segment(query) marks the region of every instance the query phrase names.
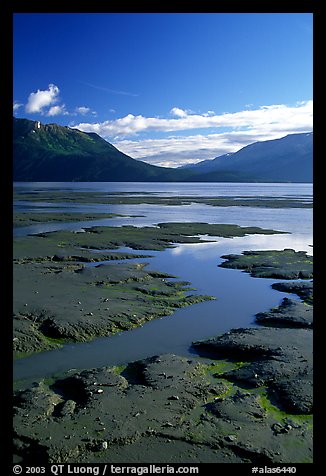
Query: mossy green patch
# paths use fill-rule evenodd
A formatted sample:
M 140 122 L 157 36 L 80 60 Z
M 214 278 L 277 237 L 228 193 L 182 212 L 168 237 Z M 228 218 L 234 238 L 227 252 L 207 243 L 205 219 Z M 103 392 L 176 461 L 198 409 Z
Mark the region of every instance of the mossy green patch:
M 313 256 L 307 256 L 306 251 L 295 251 L 292 249 L 284 249 L 284 250 L 254 251 L 245 251 L 240 255 L 223 255 L 222 258 L 227 260 L 218 266 L 225 268 L 241 269 L 249 273 L 254 277 L 266 278 L 289 279 L 311 279 L 313 276 Z
M 28 256 L 41 256 L 55 254 L 57 248 L 67 247 L 67 251 L 74 249 L 116 249 L 120 247 L 129 247 L 137 250 L 162 250 L 173 247 L 178 243 L 202 243 L 201 235 L 216 237 L 229 237 L 244 236 L 250 234 L 268 234 L 283 233 L 278 231 L 256 227 L 242 227 L 238 225 L 228 224 L 186 223 L 161 223 L 154 227 L 136 227 L 132 226 L 112 227 L 93 227 L 85 229 L 85 233 L 75 233 L 65 230 L 38 234 L 33 236 L 15 238 L 15 252 L 14 256 L 18 258 L 26 256 L 22 253 L 28 252 Z
M 92 213 L 94 214 L 79 212 L 44 212 L 40 213 L 28 211 L 29 212 L 14 212 L 13 217 L 13 223 L 14 227 L 18 227 L 34 225 L 44 223 L 62 223 L 85 221 L 97 220 L 102 219 L 108 219 L 116 217 L 120 217 L 125 216 L 112 213 Z
M 66 344 L 66 340 L 62 338 L 57 338 L 51 337 L 44 335 L 44 339 L 50 343 L 53 344 L 58 345 L 56 346 L 61 347 L 65 342 Z
M 34 352 L 57 347 L 68 341 L 83 342 L 99 336 L 112 335 L 119 331 L 135 328 L 152 319 L 173 313 L 174 309 L 211 299 L 209 296 L 188 295 L 188 289 L 177 283 L 177 281 L 169 282 L 166 275 L 145 270 L 145 264 L 115 263 L 97 267 L 85 267 L 81 265 L 78 269 L 64 266 L 61 262 L 56 263 L 56 272 L 48 272 L 47 262 L 34 263 L 30 261 L 23 264 L 14 264 L 15 281 L 14 288 L 14 343 L 16 352 Z M 144 293 L 143 289 L 155 288 L 155 293 Z
M 111 368 L 114 373 L 118 375 L 122 374 L 122 373 L 127 367 L 127 365 L 118 365 L 120 366 L 115 366 Z
M 306 424 L 307 428 L 311 429 L 313 425 L 313 416 L 304 414 L 300 415 L 301 414 L 292 414 L 284 411 L 280 409 L 275 405 L 271 401 L 266 392 L 259 394 L 260 401 L 263 408 L 268 412 L 269 416 L 278 422 L 285 423 L 289 420 L 299 425 Z
M 238 369 L 247 364 L 246 363 L 246 362 L 239 361 L 223 360 L 218 363 L 219 364 L 214 364 L 212 370 L 212 371 L 214 375 L 219 375 L 229 371 Z

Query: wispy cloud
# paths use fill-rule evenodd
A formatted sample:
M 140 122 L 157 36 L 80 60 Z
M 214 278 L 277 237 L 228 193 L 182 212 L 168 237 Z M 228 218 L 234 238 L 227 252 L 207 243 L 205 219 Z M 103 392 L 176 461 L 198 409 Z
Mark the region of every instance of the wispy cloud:
M 174 167 L 187 163 L 192 163 L 211 158 L 230 152 L 234 152 L 253 142 L 278 138 L 292 133 L 303 132 L 310 132 L 313 128 L 313 101 L 300 101 L 293 105 L 280 104 L 266 105 L 254 109 L 248 104 L 242 111 L 217 114 L 211 110 L 200 114 L 188 109 L 184 109 L 176 106 L 171 109 L 166 117 L 159 117 L 128 114 L 123 117 L 102 122 L 82 122 L 78 123 L 69 126 L 86 132 L 95 132 L 112 143 L 123 152 L 131 156 L 157 165 Z M 51 117 L 63 115 L 75 117 L 82 116 L 95 116 L 96 112 L 84 105 L 76 107 L 70 112 L 62 102 L 59 87 L 53 84 L 49 84 L 47 89 L 30 93 L 24 110 L 30 114 L 36 113 Z M 24 105 L 16 100 L 13 106 L 15 113 Z M 143 137 L 143 133 L 156 133 L 156 138 Z M 192 131 L 190 135 L 185 135 L 185 131 Z M 90 85 L 102 89 L 109 89 Z M 119 93 L 132 94 L 121 91 Z
M 95 89 L 107 92 L 111 94 L 122 95 L 134 97 L 138 97 L 139 95 L 128 91 L 120 90 L 113 89 L 105 87 L 82 81 L 79 81 L 80 83 Z
M 13 106 L 13 112 L 15 112 L 22 107 L 23 107 L 23 104 L 17 101 L 14 101 Z
M 91 112 L 90 108 L 83 106 L 78 106 L 80 107 L 76 107 L 75 110 L 76 114 L 85 115 Z
M 84 106 L 77 106 L 74 111 L 70 113 L 70 115 L 75 116 L 82 115 L 80 116 L 85 116 L 89 115 L 96 116 L 97 114 L 97 112 L 88 107 Z
M 46 114 L 48 116 L 69 115 L 69 113 L 66 109 L 65 105 L 63 103 L 62 105 L 58 105 L 52 106 L 50 107 Z

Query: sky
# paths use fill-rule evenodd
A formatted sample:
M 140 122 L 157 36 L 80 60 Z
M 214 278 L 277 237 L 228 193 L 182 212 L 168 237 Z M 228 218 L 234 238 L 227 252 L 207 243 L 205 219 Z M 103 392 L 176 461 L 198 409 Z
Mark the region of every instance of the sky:
M 175 167 L 214 158 L 227 153 L 234 152 L 253 142 L 274 139 L 293 133 L 313 131 L 313 13 L 15 13 L 13 21 L 13 113 L 15 117 L 63 125 L 87 132 L 95 132 L 131 157 L 159 166 Z

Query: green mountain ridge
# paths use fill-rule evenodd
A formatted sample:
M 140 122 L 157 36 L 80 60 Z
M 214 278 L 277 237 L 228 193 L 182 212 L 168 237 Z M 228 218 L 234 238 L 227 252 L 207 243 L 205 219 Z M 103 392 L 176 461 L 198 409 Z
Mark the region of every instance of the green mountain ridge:
M 55 124 L 44 125 L 37 121 L 31 121 L 24 119 L 14 119 L 13 131 L 14 139 L 14 181 L 109 181 L 124 180 L 122 181 L 157 179 L 165 170 L 133 159 L 120 151 L 95 133 L 88 133 Z
M 259 171 L 259 162 L 264 162 L 254 154 L 258 166 L 249 168 L 244 161 L 238 160 L 236 166 L 220 168 L 210 164 L 209 170 L 199 164 L 191 168 L 180 168 L 176 169 L 155 166 L 132 158 L 122 152 L 95 133 L 88 133 L 55 124 L 43 124 L 38 121 L 13 118 L 13 175 L 14 181 L 92 181 L 155 182 L 248 182 L 273 181 L 273 176 L 268 176 L 268 169 L 262 177 Z M 298 180 L 288 178 L 278 181 L 311 181 L 306 173 L 307 180 L 303 177 Z M 302 163 L 309 162 L 309 158 L 299 156 Z M 244 148 L 229 157 L 234 158 Z M 277 170 L 282 168 L 282 164 L 277 164 Z M 267 160 L 273 161 L 273 156 Z M 214 158 L 210 163 L 218 160 Z

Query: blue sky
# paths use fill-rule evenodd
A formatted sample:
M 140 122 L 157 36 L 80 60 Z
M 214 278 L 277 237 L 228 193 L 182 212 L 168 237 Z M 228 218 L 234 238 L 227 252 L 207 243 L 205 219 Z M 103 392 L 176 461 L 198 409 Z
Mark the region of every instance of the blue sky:
M 20 13 L 14 15 L 13 62 L 14 86 L 14 115 L 47 123 L 55 123 L 97 133 L 130 156 L 157 165 L 176 166 L 208 159 L 233 151 L 258 140 L 267 140 L 298 132 L 312 131 L 312 63 L 313 15 L 309 13 L 98 13 Z

